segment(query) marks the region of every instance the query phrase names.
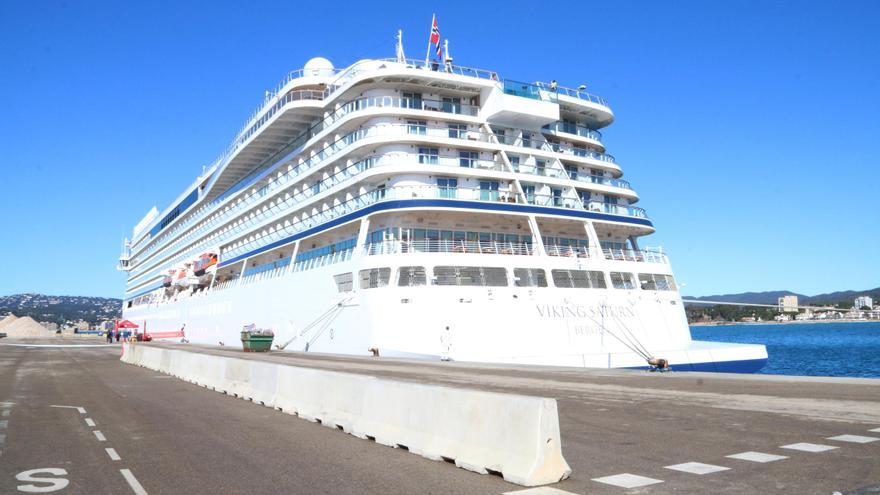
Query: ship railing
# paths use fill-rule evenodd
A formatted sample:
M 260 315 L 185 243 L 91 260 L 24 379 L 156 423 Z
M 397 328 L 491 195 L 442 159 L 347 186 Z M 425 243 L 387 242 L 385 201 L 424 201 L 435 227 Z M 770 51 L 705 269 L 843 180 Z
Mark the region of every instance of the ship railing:
M 594 103 L 610 108 L 610 106 L 605 98 L 580 90 L 561 86 L 557 86 L 555 91 L 559 94 Z M 539 81 L 534 84 L 543 88 L 550 89 L 552 84 Z
M 517 255 L 533 255 L 534 251 L 531 245 L 526 243 L 497 241 L 475 241 L 444 239 L 436 239 L 432 240 L 389 240 L 366 244 L 364 251 L 365 255 L 400 254 L 435 253 L 482 254 Z
M 402 135 L 420 135 L 447 138 L 452 138 L 490 142 L 498 137 L 503 142 L 522 146 L 541 141 L 511 136 L 497 136 L 475 131 L 467 131 L 451 130 L 447 127 L 432 126 L 408 123 L 409 124 L 382 124 L 356 130 L 350 133 L 327 146 L 283 176 L 285 182 L 289 180 L 291 172 L 295 175 L 299 175 L 305 171 L 316 167 L 323 162 L 332 158 L 358 141 L 371 137 Z M 283 183 L 280 178 L 275 181 L 274 187 L 263 186 L 235 205 L 237 210 L 254 202 Z M 620 208 L 614 208 L 608 213 L 638 216 L 641 209 L 625 211 Z M 579 150 L 584 153 L 590 153 L 598 159 L 614 162 L 612 156 L 585 150 Z M 575 207 L 570 204 L 571 200 L 553 201 L 553 206 Z M 137 257 L 144 257 L 153 249 L 158 249 L 158 243 L 146 252 Z M 555 144 L 555 151 L 566 148 Z M 141 274 L 141 269 L 135 271 Z M 547 169 L 543 169 L 545 174 Z
M 318 226 L 343 215 L 381 201 L 424 198 L 434 198 L 472 201 L 522 203 L 573 209 L 584 209 L 579 200 L 569 199 L 554 195 L 530 194 L 524 196 L 512 191 L 490 189 L 459 187 L 443 187 L 431 185 L 398 186 L 370 191 L 335 205 L 304 219 L 294 216 L 290 224 L 263 234 L 253 234 L 246 240 L 242 240 L 229 244 L 222 250 L 221 259 L 227 260 L 299 232 Z M 621 207 L 611 214 L 627 215 L 630 211 Z M 633 213 L 643 214 L 644 210 L 634 208 Z M 249 227 L 243 227 L 241 233 L 245 233 Z
M 590 139 L 602 143 L 602 135 L 600 131 L 591 129 L 581 125 L 563 121 L 545 125 L 541 130 L 560 133 L 570 134 Z
M 665 254 L 650 250 L 615 249 L 607 248 L 603 248 L 604 257 L 609 260 L 622 261 L 630 261 L 654 263 L 668 264 L 668 259 Z
M 545 244 L 544 248 L 548 256 L 565 257 L 590 258 L 590 252 L 588 247 L 582 246 L 561 245 L 553 244 L 549 245 Z
M 621 205 L 595 201 L 590 201 L 583 204 L 586 211 L 592 211 L 625 216 L 636 218 L 647 218 L 647 213 L 643 208 L 626 205 Z
M 438 100 L 382 96 L 361 98 L 344 104 L 332 114 L 296 138 L 289 144 L 259 165 L 254 170 L 224 192 L 220 196 L 179 222 L 170 230 L 164 233 L 149 249 L 154 249 L 162 244 L 162 239 L 173 235 L 180 230 L 203 218 L 212 208 L 234 194 L 250 186 L 259 179 L 263 172 L 273 165 L 276 159 L 305 144 L 309 139 L 337 121 L 355 111 L 378 107 L 428 109 L 438 111 L 472 116 L 477 114 L 480 107 Z M 499 135 L 494 136 L 478 131 L 465 131 L 444 127 L 430 126 L 432 136 L 444 137 L 494 143 L 496 138 L 500 143 L 521 147 L 538 149 L 594 159 L 611 163 L 615 162 L 614 157 L 608 154 L 548 142 L 544 140 Z M 297 174 L 314 167 L 315 159 L 321 160 L 327 157 L 326 148 L 315 157 L 298 166 L 296 170 Z M 428 134 L 429 126 L 406 125 L 407 133 L 420 134 Z M 354 136 L 349 135 L 340 140 L 350 141 Z M 327 148 L 339 149 L 335 142 Z M 145 253 L 139 253 L 138 258 L 144 257 Z
M 330 265 L 349 260 L 352 258 L 354 251 L 354 248 L 349 249 L 344 249 L 319 256 L 312 257 L 295 262 L 293 270 L 296 271 L 303 271 Z
M 466 199 L 496 201 L 519 202 L 543 206 L 549 206 L 588 210 L 640 218 L 648 218 L 643 208 L 597 202 L 581 203 L 580 199 L 566 198 L 561 196 L 530 193 L 524 196 L 511 192 L 507 193 L 490 190 L 428 186 L 419 190 L 423 193 L 430 189 L 437 189 L 437 197 L 452 199 Z M 250 216 L 233 224 L 223 232 L 226 237 L 233 236 L 277 214 L 280 210 L 289 208 L 323 191 L 355 176 L 364 171 L 379 165 L 376 161 L 376 157 L 369 157 L 320 182 L 301 192 L 252 212 Z M 225 210 L 195 231 L 180 239 L 172 245 L 171 250 L 178 249 L 197 236 L 241 213 L 246 208 L 290 180 L 286 174 L 275 182 L 275 187 L 270 189 L 266 186 L 247 196 L 233 207 Z M 501 165 L 491 161 L 475 160 L 476 164 L 487 169 L 502 170 Z M 197 247 L 207 244 L 203 242 L 187 251 L 187 253 L 177 258 L 174 262 L 183 261 Z M 432 156 L 422 155 L 422 164 L 431 164 Z M 401 162 L 390 157 L 383 165 L 401 164 Z M 443 165 L 454 166 L 455 160 L 444 160 Z M 411 126 L 397 125 L 398 129 L 405 129 L 408 134 Z M 145 266 L 131 276 L 136 276 L 149 268 Z M 364 135 L 370 135 L 369 128 L 358 132 Z M 522 171 L 527 172 L 528 166 L 520 166 Z M 545 174 L 547 169 L 539 169 Z M 437 164 L 442 165 L 438 157 Z
M 557 92 L 542 87 L 536 84 L 505 79 L 502 86 L 505 94 L 554 103 L 558 103 Z

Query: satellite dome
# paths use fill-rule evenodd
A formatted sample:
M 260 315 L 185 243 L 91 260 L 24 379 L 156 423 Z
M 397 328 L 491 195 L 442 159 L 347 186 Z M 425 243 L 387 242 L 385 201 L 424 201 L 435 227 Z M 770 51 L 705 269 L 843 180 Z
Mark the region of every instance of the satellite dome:
M 304 67 L 304 75 L 309 76 L 328 76 L 333 74 L 334 70 L 333 64 L 325 58 L 321 57 L 314 57 L 307 62 Z

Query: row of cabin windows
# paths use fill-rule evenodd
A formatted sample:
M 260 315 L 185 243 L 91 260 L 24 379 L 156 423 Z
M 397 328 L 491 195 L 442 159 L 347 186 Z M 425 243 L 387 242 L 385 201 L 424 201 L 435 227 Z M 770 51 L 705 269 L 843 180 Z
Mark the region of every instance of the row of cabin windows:
M 447 286 L 504 287 L 509 286 L 506 267 L 457 266 L 434 266 L 432 285 Z M 644 273 L 638 273 L 638 285 L 634 274 L 626 272 L 610 272 L 611 286 L 616 289 L 631 289 L 674 291 L 676 287 L 674 279 L 671 275 Z M 608 288 L 605 275 L 602 271 L 553 269 L 550 274 L 555 287 L 564 288 L 603 289 Z M 540 268 L 513 268 L 513 283 L 515 287 L 549 287 L 545 270 Z M 391 269 L 387 267 L 366 269 L 358 272 L 359 288 L 366 289 L 385 287 L 391 284 Z M 402 266 L 397 271 L 396 285 L 401 287 L 428 286 L 427 273 L 423 266 Z M 334 276 L 340 293 L 352 290 L 351 273 Z
M 389 228 L 372 231 L 367 236 L 367 244 L 373 244 L 391 240 L 418 241 L 439 241 L 493 242 L 520 243 L 528 245 L 532 245 L 532 236 L 505 233 L 489 232 L 460 231 L 433 229 L 413 229 L 405 228 Z M 570 238 L 557 236 L 543 236 L 544 245 L 550 246 L 579 247 L 585 248 L 590 245 L 587 239 Z M 611 244 L 623 246 L 623 243 L 612 243 L 602 240 L 602 244 L 605 248 L 607 242 L 610 248 Z

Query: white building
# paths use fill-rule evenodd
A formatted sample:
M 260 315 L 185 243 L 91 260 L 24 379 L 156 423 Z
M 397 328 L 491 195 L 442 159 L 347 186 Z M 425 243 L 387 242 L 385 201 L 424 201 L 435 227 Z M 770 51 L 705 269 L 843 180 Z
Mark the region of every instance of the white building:
M 798 313 L 798 297 L 794 295 L 787 295 L 782 297 L 778 298 L 778 308 L 780 312 L 789 313 Z
M 873 308 L 873 301 L 871 297 L 867 296 L 860 296 L 855 299 L 854 304 L 854 309 L 859 310 L 864 307 Z

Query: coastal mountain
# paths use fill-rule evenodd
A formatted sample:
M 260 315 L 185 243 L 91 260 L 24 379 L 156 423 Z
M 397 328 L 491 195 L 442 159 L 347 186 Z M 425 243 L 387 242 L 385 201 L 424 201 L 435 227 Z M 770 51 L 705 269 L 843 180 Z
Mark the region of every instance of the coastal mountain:
M 686 296 L 682 298 L 705 301 L 721 301 L 735 303 L 760 304 L 777 304 L 778 298 L 787 295 L 797 295 L 800 304 L 823 305 L 835 305 L 839 303 L 843 306 L 847 305 L 851 306 L 855 298 L 861 296 L 871 296 L 875 301 L 880 302 L 880 287 L 872 289 L 840 291 L 809 296 L 789 291 L 748 292 L 742 293 L 713 295 L 696 297 Z
M 40 322 L 54 322 L 60 324 L 84 320 L 92 324 L 105 320 L 115 319 L 121 316 L 122 300 L 113 298 L 78 296 L 54 296 L 28 293 L 5 296 L 0 296 L 0 315 L 11 313 L 19 317 L 24 317 L 28 316 Z

